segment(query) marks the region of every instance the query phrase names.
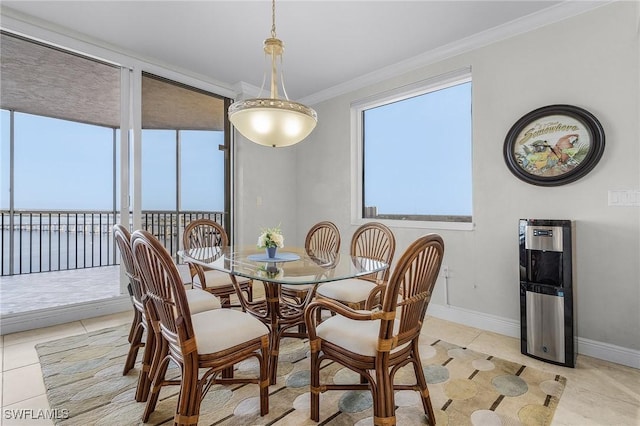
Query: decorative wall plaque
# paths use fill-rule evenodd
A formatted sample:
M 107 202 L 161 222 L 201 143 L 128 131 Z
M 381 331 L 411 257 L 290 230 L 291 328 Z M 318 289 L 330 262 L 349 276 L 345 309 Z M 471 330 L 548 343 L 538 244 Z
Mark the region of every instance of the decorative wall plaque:
M 504 145 L 504 158 L 507 166 L 514 175 L 527 183 L 543 186 L 557 186 L 572 182 L 584 176 L 595 167 L 603 154 L 605 143 L 604 131 L 599 121 L 589 112 L 579 107 L 568 105 L 552 105 L 537 109 L 520 118 L 512 127 L 507 134 Z

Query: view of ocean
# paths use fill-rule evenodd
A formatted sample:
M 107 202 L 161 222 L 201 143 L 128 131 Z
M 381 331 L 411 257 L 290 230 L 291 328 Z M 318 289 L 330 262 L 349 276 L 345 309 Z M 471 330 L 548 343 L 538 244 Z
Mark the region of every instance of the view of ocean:
M 111 212 L 69 211 L 20 211 L 15 213 L 12 218 L 8 211 L 3 210 L 0 223 L 2 229 L 0 275 L 4 276 L 22 274 L 99 267 L 119 264 L 120 256 L 113 238 L 112 229 L 113 224 L 121 222 L 119 214 Z M 142 228 L 150 232 L 172 253 L 177 252 L 179 230 L 192 220 L 205 217 L 215 220 L 222 224 L 223 212 L 182 211 L 178 213 L 169 211 L 145 211 L 142 215 Z
M 45 231 L 41 232 L 13 231 L 13 274 L 53 271 L 112 265 L 119 263 L 118 253 L 115 247 L 112 232 L 97 233 Z M 10 255 L 9 247 L 11 235 L 11 231 L 3 229 L 2 234 L 2 275 L 9 275 Z

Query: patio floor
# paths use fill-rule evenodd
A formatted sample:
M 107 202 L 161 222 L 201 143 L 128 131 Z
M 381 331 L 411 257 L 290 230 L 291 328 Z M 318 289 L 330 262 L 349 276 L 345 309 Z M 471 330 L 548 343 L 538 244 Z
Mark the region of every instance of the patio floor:
M 62 271 L 37 273 L 0 277 L 0 315 L 5 315 L 72 304 L 111 298 L 120 295 L 120 266 L 111 266 Z

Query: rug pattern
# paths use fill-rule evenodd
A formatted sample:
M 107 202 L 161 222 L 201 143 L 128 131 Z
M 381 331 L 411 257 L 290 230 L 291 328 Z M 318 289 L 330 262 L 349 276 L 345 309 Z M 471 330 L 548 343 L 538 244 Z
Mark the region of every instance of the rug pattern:
M 438 425 L 549 425 L 566 383 L 563 377 L 480 353 L 445 342 L 421 336 L 420 353 Z M 70 418 L 57 421 L 62 425 L 138 425 L 145 405 L 134 401 L 139 364 L 124 377 L 121 370 L 128 350 L 128 326 L 121 326 L 36 345 L 51 409 L 68 410 Z M 316 425 L 309 418 L 309 371 L 308 342 L 297 339 L 284 339 L 281 345 L 277 384 L 270 387 L 270 411 L 267 416 L 259 417 L 258 389 L 256 385 L 213 386 L 202 402 L 199 425 Z M 321 395 L 321 425 L 372 425 L 372 395 L 365 391 L 329 391 Z M 400 391 L 395 394 L 397 424 L 427 424 L 417 392 Z M 147 425 L 172 425 L 177 396 L 177 387 L 164 387 L 159 402 Z M 358 383 L 359 376 L 338 364 L 325 362 L 321 371 L 322 382 Z M 257 375 L 257 361 L 249 360 L 235 366 L 236 376 Z M 415 383 L 412 367 L 406 367 L 398 372 L 395 379 L 397 383 Z M 175 366 L 168 374 L 177 378 L 179 371 Z

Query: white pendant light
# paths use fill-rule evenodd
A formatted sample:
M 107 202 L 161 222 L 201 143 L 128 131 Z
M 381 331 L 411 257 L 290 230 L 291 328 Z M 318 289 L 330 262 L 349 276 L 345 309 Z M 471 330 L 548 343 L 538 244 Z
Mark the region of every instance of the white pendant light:
M 230 121 L 243 136 L 256 143 L 267 146 L 278 147 L 290 146 L 299 142 L 308 136 L 313 130 L 317 123 L 317 114 L 313 109 L 297 102 L 289 100 L 283 85 L 284 99 L 278 98 L 277 69 L 277 59 L 282 56 L 284 49 L 283 42 L 276 38 L 275 23 L 275 0 L 272 0 L 272 22 L 271 37 L 264 41 L 264 52 L 271 56 L 271 93 L 269 98 L 261 98 L 249 99 L 233 103 L 228 110 Z

